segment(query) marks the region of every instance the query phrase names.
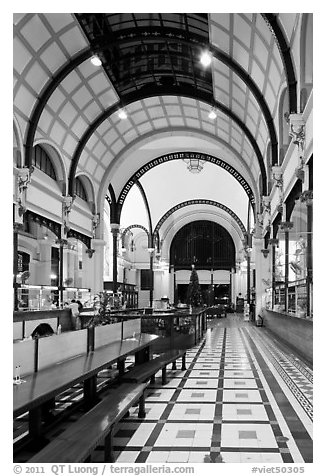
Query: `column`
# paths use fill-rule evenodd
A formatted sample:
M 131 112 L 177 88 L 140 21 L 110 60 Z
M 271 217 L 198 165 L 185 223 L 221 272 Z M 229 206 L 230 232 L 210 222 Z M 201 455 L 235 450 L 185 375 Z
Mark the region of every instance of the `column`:
M 236 301 L 236 277 L 236 271 L 233 267 L 231 270 L 230 276 L 231 290 L 231 303 L 235 305 Z
M 288 290 L 289 270 L 289 233 L 287 229 L 284 234 L 285 234 L 285 285 L 284 283 L 285 290 L 284 288 L 285 296 L 285 312 L 289 311 L 288 310 Z
M 112 223 L 110 224 L 111 228 L 111 231 L 113 239 L 113 249 L 112 253 L 113 261 L 113 293 L 117 293 L 117 260 L 118 238 L 120 226 L 120 224 L 116 223 Z M 102 275 L 103 277 L 103 273 L 102 271 Z
M 14 223 L 13 230 L 13 279 L 14 301 L 14 311 L 18 311 L 18 285 L 17 281 L 18 267 L 18 233 L 21 226 L 20 224 Z
M 93 256 L 89 259 L 92 260 L 93 272 L 92 274 L 93 278 L 91 287 L 92 293 L 96 294 L 103 291 L 103 283 L 104 261 L 104 249 L 106 242 L 100 239 L 91 239 L 91 247 L 94 251 Z
M 36 281 L 38 284 L 49 285 L 51 284 L 51 250 L 52 246 L 51 241 L 47 240 L 38 240 L 39 249 L 40 251 L 39 260 L 40 260 L 37 272 L 37 276 Z
M 152 247 L 148 247 L 148 251 L 150 256 L 150 268 L 149 266 L 151 273 L 150 292 L 149 305 L 149 307 L 152 307 L 153 305 L 153 291 L 154 285 L 153 266 L 153 256 L 155 249 Z
M 174 266 L 171 266 L 170 268 L 169 277 L 170 279 L 169 286 L 170 302 L 173 303 L 175 302 L 175 275 Z
M 312 251 L 312 232 L 313 210 L 313 190 L 306 190 L 300 195 L 300 200 L 306 204 L 307 208 L 307 316 L 311 316 L 312 307 L 311 298 L 311 292 L 313 276 L 313 271 L 312 266 L 313 268 Z
M 254 237 L 253 242 L 253 249 L 255 258 L 256 278 L 256 300 L 255 319 L 257 320 L 259 314 L 261 314 L 262 310 L 265 306 L 265 290 L 267 286 L 266 284 L 270 276 L 270 264 L 271 258 L 270 253 L 268 249 L 264 250 L 264 239 L 261 237 Z
M 59 278 L 58 282 L 59 296 L 59 302 L 62 306 L 63 304 L 63 290 L 64 270 L 64 246 L 67 246 L 67 242 L 68 243 L 66 239 L 59 239 L 55 242 L 60 245 L 59 246 Z
M 250 277 L 251 267 L 251 254 L 249 250 L 247 253 L 246 259 L 247 263 L 247 293 L 246 291 L 247 297 L 247 303 L 250 304 L 251 300 L 251 281 Z

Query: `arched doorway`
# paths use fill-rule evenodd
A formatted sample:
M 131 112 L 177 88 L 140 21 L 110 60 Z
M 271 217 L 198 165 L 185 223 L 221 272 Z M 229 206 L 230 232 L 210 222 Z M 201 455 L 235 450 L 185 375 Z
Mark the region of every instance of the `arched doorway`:
M 235 266 L 235 246 L 231 236 L 227 230 L 222 226 L 211 221 L 203 220 L 190 222 L 177 232 L 172 241 L 170 251 L 170 265 L 174 270 L 176 278 L 174 302 L 185 302 L 191 269 L 194 264 L 198 273 L 203 299 L 203 303 L 209 305 L 229 302 L 231 293 L 230 282 L 231 271 Z

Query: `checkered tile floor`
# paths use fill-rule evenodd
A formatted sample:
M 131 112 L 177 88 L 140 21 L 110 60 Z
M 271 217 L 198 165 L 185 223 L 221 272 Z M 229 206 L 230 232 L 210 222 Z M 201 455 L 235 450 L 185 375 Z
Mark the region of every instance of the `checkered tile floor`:
M 167 371 L 168 383 L 162 387 L 160 375 L 156 376 L 156 383 L 148 388 L 146 402 L 146 419 L 137 419 L 137 408 L 132 409 L 129 416 L 118 424 L 114 436 L 114 448 L 117 462 L 156 463 L 212 463 L 245 462 L 272 463 L 312 462 L 312 415 L 310 411 L 312 386 L 312 372 L 306 365 L 295 358 L 291 353 L 279 348 L 264 330 L 243 322 L 241 316 L 231 315 L 226 319 L 220 320 L 208 331 L 204 342 L 187 352 L 187 370 Z M 101 446 L 95 452 L 93 461 L 102 461 L 103 454 Z
M 187 351 L 187 371 L 181 371 L 181 361 L 177 363 L 178 371 L 167 370 L 167 383 L 162 387 L 161 375 L 157 374 L 155 384 L 149 386 L 146 392 L 146 419 L 137 418 L 138 409 L 133 406 L 128 417 L 123 419 L 114 429 L 114 452 L 118 463 L 289 463 L 312 462 L 312 370 L 287 348 L 280 344 L 263 328 L 256 328 L 251 323 L 243 322 L 242 316 L 234 314 L 222 319 L 211 321 L 204 340 L 197 346 Z M 81 389 L 74 388 L 61 395 L 56 407 L 64 406 L 82 397 Z M 73 421 L 79 416 L 73 414 L 53 431 L 50 439 L 63 431 L 69 421 Z M 103 447 L 99 446 L 94 452 L 92 462 L 103 462 Z M 103 373 L 98 380 L 98 384 L 104 384 L 110 376 L 110 370 L 107 375 Z M 20 462 L 28 460 L 31 456 L 27 454 L 19 457 Z

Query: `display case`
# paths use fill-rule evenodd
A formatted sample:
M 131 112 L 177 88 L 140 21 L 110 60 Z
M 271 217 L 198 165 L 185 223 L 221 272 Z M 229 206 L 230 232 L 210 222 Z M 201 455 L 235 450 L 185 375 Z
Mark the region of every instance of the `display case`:
M 17 289 L 18 301 L 18 310 L 44 310 L 51 309 L 56 306 L 56 304 L 58 301 L 58 287 L 52 286 L 28 285 L 22 285 Z
M 91 302 L 91 292 L 89 288 L 82 288 L 68 287 L 63 290 L 63 304 L 66 302 L 70 303 L 72 299 L 79 300 L 84 306 L 90 304 Z
M 63 307 L 65 302 L 71 302 L 72 299 L 80 300 L 84 304 L 90 301 L 91 297 L 90 289 L 86 288 L 65 288 L 63 291 L 63 301 L 61 304 L 59 297 L 59 288 L 56 286 L 22 284 L 17 290 L 18 300 L 18 310 L 46 310 Z
M 285 309 L 285 288 L 284 284 L 283 284 L 276 286 L 274 290 L 274 303 L 273 310 L 276 311 L 284 311 Z
M 308 309 L 308 288 L 306 279 L 290 282 L 288 283 L 287 291 L 284 284 L 276 286 L 274 290 L 274 303 L 273 310 L 278 312 L 282 312 L 286 311 L 288 313 L 301 318 L 311 317 L 311 313 Z M 286 310 L 285 303 L 285 292 L 287 292 L 287 308 Z M 271 308 L 266 306 L 266 310 Z M 310 307 L 312 304 L 310 302 Z M 311 289 L 309 286 L 309 290 Z

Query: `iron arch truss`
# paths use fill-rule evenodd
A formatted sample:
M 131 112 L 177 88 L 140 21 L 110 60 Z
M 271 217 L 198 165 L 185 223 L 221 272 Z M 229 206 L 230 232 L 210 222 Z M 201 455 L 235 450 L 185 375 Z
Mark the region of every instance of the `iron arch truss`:
M 149 231 L 143 225 L 137 224 L 133 224 L 124 229 L 124 230 L 121 236 L 122 243 L 122 247 L 124 247 L 126 234 L 132 229 L 134 228 L 138 228 L 141 229 L 147 233 L 149 246 L 151 246 L 151 242 L 150 239 L 151 239 Z
M 122 207 L 128 193 L 134 184 L 138 182 L 141 177 L 147 172 L 159 165 L 174 160 L 192 158 L 196 158 L 210 162 L 222 168 L 232 175 L 239 183 L 245 191 L 254 211 L 255 198 L 252 190 L 250 186 L 241 174 L 230 165 L 221 159 L 204 153 L 190 152 L 176 152 L 163 155 L 149 162 L 140 168 L 127 182 L 121 192 L 117 201 L 117 204 L 119 208 L 119 214 L 121 214 Z
M 154 236 L 158 235 L 160 229 L 165 221 L 176 211 L 188 206 L 195 205 L 208 205 L 213 206 L 222 210 L 228 213 L 236 222 L 239 226 L 244 235 L 246 233 L 246 229 L 240 218 L 228 207 L 218 202 L 212 200 L 200 199 L 195 199 L 191 200 L 185 201 L 176 205 L 169 210 L 161 217 L 156 226 L 154 230 Z
M 277 165 L 277 136 L 272 117 L 263 95 L 253 80 L 239 64 L 227 54 L 209 43 L 208 19 L 206 14 L 177 14 L 175 19 L 167 21 L 164 15 L 158 14 L 156 21 L 146 20 L 139 14 L 132 14 L 131 22 L 121 25 L 115 25 L 112 14 L 75 14 L 76 18 L 87 36 L 91 46 L 65 64 L 44 88 L 40 95 L 30 119 L 26 142 L 26 165 L 30 163 L 32 149 L 39 120 L 46 104 L 55 90 L 66 77 L 94 54 L 100 55 L 103 60 L 103 66 L 117 91 L 120 99 L 117 105 L 109 109 L 92 123 L 79 142 L 72 159 L 69 177 L 69 194 L 73 189 L 73 183 L 80 155 L 89 137 L 99 124 L 117 109 L 138 100 L 159 95 L 184 95 L 207 101 L 222 111 L 235 121 L 247 136 L 253 147 L 260 165 L 263 181 L 266 173 L 261 154 L 255 140 L 248 132 L 245 125 L 231 110 L 214 100 L 211 75 L 207 72 L 199 74 L 195 66 L 194 53 L 203 48 L 209 48 L 213 57 L 222 62 L 244 82 L 255 97 L 263 114 L 270 135 L 272 154 L 272 164 Z M 166 45 L 167 61 L 174 65 L 163 74 L 172 76 L 165 81 L 147 68 L 145 73 L 150 76 L 151 82 L 138 75 L 134 83 L 128 82 L 117 68 L 117 61 L 123 62 L 127 76 L 129 69 L 125 66 L 144 50 L 149 59 L 156 55 L 163 56 L 162 48 L 152 46 L 160 44 Z M 277 43 L 285 69 L 288 87 L 290 110 L 296 112 L 296 81 L 293 63 L 288 43 L 275 14 L 261 13 L 262 17 L 269 27 Z M 188 66 L 178 71 L 175 66 L 175 54 L 181 59 L 181 63 Z M 115 61 L 106 61 L 107 58 L 115 58 Z

